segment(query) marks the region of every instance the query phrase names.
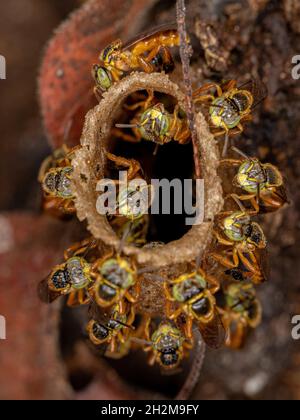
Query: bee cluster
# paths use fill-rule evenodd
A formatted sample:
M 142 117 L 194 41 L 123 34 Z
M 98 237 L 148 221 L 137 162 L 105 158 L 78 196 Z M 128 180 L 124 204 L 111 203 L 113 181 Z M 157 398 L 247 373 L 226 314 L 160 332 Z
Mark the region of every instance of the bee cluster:
M 243 131 L 243 122 L 251 119 L 253 108 L 265 95 L 264 87 L 256 81 L 239 87 L 234 80 L 219 86 L 213 82 L 194 91 L 194 103 L 207 110 L 207 115 L 214 137 L 225 136 L 223 156 L 219 166 L 224 170 L 236 172 L 231 183 L 233 189 L 226 198 L 226 205 L 215 221 L 214 235 L 215 239 L 209 251 L 201 259 L 190 261 L 187 269 L 178 276 L 170 277 L 149 268 L 149 275 L 156 279 L 162 286 L 165 304 L 164 318 L 157 319 L 138 310 L 144 276 L 146 268 L 138 264 L 134 256 L 124 255 L 124 244 L 131 244 L 137 247 L 158 248 L 165 244 L 147 242 L 149 218 L 144 212 L 133 210 L 129 203 L 134 191 L 123 187 L 121 181 L 114 181 L 118 191 L 117 215 L 107 217 L 110 224 L 121 240 L 122 246 L 118 249 L 102 250 L 98 240 L 92 237 L 73 245 L 65 251 L 64 262 L 54 267 L 48 278 L 41 283 L 41 296 L 50 303 L 60 296 L 68 296 L 67 302 L 68 306 L 89 305 L 90 320 L 86 328 L 90 341 L 99 348 L 105 348 L 106 357 L 120 358 L 126 356 L 130 350 L 140 348 L 150 353 L 149 364 L 157 363 L 164 369 L 175 370 L 195 345 L 195 330 L 199 330 L 205 342 L 215 349 L 225 344 L 236 349 L 242 346 L 249 329 L 257 327 L 261 320 L 262 310 L 254 287 L 265 281 L 267 276 L 264 264 L 264 255 L 267 243 L 263 230 L 253 218 L 260 214 L 278 210 L 287 202 L 282 175 L 277 168 L 270 164 L 263 164 L 256 158 L 250 158 L 236 148 L 231 148 L 238 158 L 227 158 L 229 144 L 232 137 Z M 132 143 L 146 141 L 155 143 L 156 148 L 173 141 L 183 145 L 189 142 L 191 136 L 186 115 L 177 103 L 170 103 L 168 98 L 158 98 L 153 90 L 132 94 L 123 106 L 124 114 L 129 120 L 117 124 L 112 130 L 112 136 Z M 116 41 L 103 50 L 100 55 L 101 64 L 93 67 L 96 96 L 101 100 L 100 95 L 132 71 L 153 72 L 171 72 L 175 65 L 169 48 L 180 44 L 176 29 L 162 29 L 144 36 L 124 48 L 121 41 Z M 77 148 L 68 149 L 65 145 L 43 163 L 39 177 L 44 193 L 44 209 L 56 216 L 69 217 L 77 213 L 74 203 L 76 196 L 72 182 L 72 159 Z M 128 180 L 144 180 L 144 171 L 139 161 L 106 152 L 106 157 L 115 170 L 126 170 Z

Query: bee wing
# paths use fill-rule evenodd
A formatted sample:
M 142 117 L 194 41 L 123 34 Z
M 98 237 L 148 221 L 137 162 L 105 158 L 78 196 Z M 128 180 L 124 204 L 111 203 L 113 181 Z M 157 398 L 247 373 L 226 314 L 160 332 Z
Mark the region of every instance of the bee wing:
M 107 324 L 110 319 L 110 318 L 109 314 L 99 307 L 95 301 L 91 298 L 91 302 L 89 306 L 88 313 L 89 317 L 94 320 L 104 325 L 108 325 Z
M 226 331 L 222 322 L 221 318 L 219 314 L 216 309 L 214 319 L 210 323 L 206 324 L 199 324 L 198 326 L 203 339 L 207 345 L 211 348 L 215 349 L 219 349 L 224 343 L 226 339 Z
M 277 201 L 278 205 L 290 204 L 290 201 L 288 196 L 287 191 L 284 185 L 281 186 L 276 188 L 277 189 L 272 192 L 272 198 L 276 203 Z M 265 213 L 269 213 L 277 211 L 278 209 L 276 206 L 272 207 L 272 206 L 265 203 L 261 200 L 260 205 L 260 212 L 264 214 Z
M 252 94 L 254 101 L 252 108 L 254 108 L 260 104 L 267 96 L 268 95 L 268 91 L 267 87 L 260 79 L 256 78 L 254 78 L 238 87 L 240 88 L 239 89 L 247 90 Z
M 266 281 L 267 281 L 270 275 L 270 271 L 269 256 L 267 249 L 263 249 L 261 250 L 257 250 L 255 255 L 257 260 L 262 274 L 265 282 Z
M 158 26 L 138 35 L 126 44 L 123 48 L 123 50 L 126 50 L 133 47 L 138 43 L 147 39 L 160 32 L 173 31 L 177 30 L 177 26 L 176 22 L 172 22 L 168 24 L 163 24 Z
M 48 285 L 48 277 L 47 277 L 39 283 L 37 290 L 38 295 L 41 301 L 45 303 L 51 303 L 57 299 L 60 295 L 60 294 L 49 290 Z

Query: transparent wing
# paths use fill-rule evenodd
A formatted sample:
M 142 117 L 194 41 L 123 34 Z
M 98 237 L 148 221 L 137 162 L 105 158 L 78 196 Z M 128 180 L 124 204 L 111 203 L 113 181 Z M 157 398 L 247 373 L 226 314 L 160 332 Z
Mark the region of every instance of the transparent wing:
M 174 31 L 177 30 L 177 26 L 176 22 L 172 22 L 172 23 L 160 25 L 146 32 L 142 33 L 138 35 L 126 44 L 123 48 L 123 50 L 126 50 L 133 47 L 138 43 L 152 37 L 160 32 Z
M 254 102 L 252 108 L 254 108 L 260 104 L 267 96 L 268 95 L 268 91 L 266 86 L 261 80 L 257 78 L 254 78 L 249 81 L 245 83 L 238 87 L 239 89 L 248 90 L 252 95 L 254 99 Z
M 198 326 L 203 339 L 207 345 L 211 348 L 215 349 L 219 349 L 224 343 L 226 339 L 226 331 L 222 322 L 221 318 L 219 314 L 216 309 L 214 319 L 210 323 L 206 324 L 199 324 Z

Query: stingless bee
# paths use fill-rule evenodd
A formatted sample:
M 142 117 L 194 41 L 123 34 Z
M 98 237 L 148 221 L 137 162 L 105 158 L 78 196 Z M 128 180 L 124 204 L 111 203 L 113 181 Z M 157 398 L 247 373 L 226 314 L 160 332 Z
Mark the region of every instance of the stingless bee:
M 124 46 L 121 40 L 116 40 L 102 50 L 99 57 L 101 65 L 95 64 L 93 67 L 92 74 L 96 84 L 95 93 L 106 91 L 111 87 L 114 82 L 118 81 L 127 74 L 135 70 L 140 70 L 147 73 L 159 71 L 171 72 L 174 68 L 174 62 L 169 49 L 179 45 L 179 36 L 175 27 L 168 25 L 163 25 L 147 33 L 138 36 L 135 40 Z
M 269 163 L 263 164 L 256 158 L 250 158 L 238 149 L 232 148 L 245 159 L 225 159 L 221 161 L 221 165 L 232 166 L 238 166 L 238 172 L 233 181 L 234 186 L 239 187 L 248 194 L 238 195 L 237 198 L 242 201 L 250 201 L 257 213 L 262 212 L 264 213 L 276 211 L 282 207 L 288 202 L 287 196 L 285 191 L 283 178 L 279 170 L 273 165 Z
M 214 234 L 219 244 L 231 248 L 229 252 L 225 251 L 219 252 L 212 252 L 210 255 L 223 266 L 229 269 L 233 269 L 238 268 L 242 265 L 246 270 L 250 272 L 255 282 L 260 282 L 266 279 L 261 267 L 258 251 L 262 251 L 266 249 L 267 243 L 266 238 L 262 229 L 258 223 L 252 221 L 250 215 L 243 207 L 240 202 L 241 211 L 235 212 L 230 212 L 230 215 L 222 219 L 218 226 L 221 233 L 218 230 L 214 230 Z
M 87 326 L 87 331 L 89 335 L 89 338 L 95 346 L 101 346 L 106 343 L 109 347 L 105 350 L 110 354 L 118 353 L 118 343 L 125 344 L 128 339 L 128 331 L 133 328 L 132 325 L 135 319 L 135 315 L 132 307 L 126 308 L 125 312 L 121 314 L 119 305 L 118 304 L 114 306 L 109 314 L 100 313 L 98 306 L 94 311 L 93 317 L 89 322 Z
M 176 321 L 183 313 L 186 318 L 185 333 L 187 338 L 192 342 L 193 340 L 193 335 L 192 326 L 195 321 L 204 339 L 209 346 L 216 348 L 221 346 L 224 341 L 224 329 L 221 324 L 220 318 L 216 309 L 216 301 L 214 295 L 219 289 L 219 283 L 212 277 L 206 274 L 202 269 L 198 268 L 197 271 L 188 274 L 184 274 L 176 279 L 164 282 L 164 287 L 167 300 L 167 304 L 166 313 L 169 318 Z M 177 303 L 179 307 L 175 312 L 171 304 Z
M 71 179 L 73 170 L 72 165 L 72 155 L 77 147 L 70 150 L 64 145 L 62 148 L 55 151 L 52 156 L 45 159 L 40 168 L 38 179 L 42 186 L 44 197 L 43 206 L 44 210 L 58 216 L 65 214 L 71 214 L 75 213 L 74 200 L 75 196 L 72 190 L 72 184 Z
M 66 250 L 64 254 L 65 262 L 55 266 L 46 280 L 42 282 L 40 290 L 42 291 L 43 285 L 46 285 L 50 296 L 50 301 L 55 299 L 51 295 L 58 297 L 61 296 L 68 295 L 67 305 L 70 306 L 83 305 L 89 303 L 90 301 L 89 289 L 93 283 L 92 272 L 93 274 L 93 264 L 87 261 L 87 254 L 97 247 L 97 241 L 91 239 L 87 239 L 75 244 Z M 44 301 L 45 299 L 41 296 Z
M 252 112 L 255 107 L 266 98 L 267 94 L 266 86 L 257 79 L 253 79 L 238 88 L 236 80 L 231 80 L 227 83 L 221 86 L 215 83 L 209 83 L 196 90 L 193 94 L 195 103 L 203 103 L 209 105 L 209 112 L 210 120 L 214 129 L 213 134 L 217 137 L 225 135 L 225 143 L 223 153 L 225 156 L 228 146 L 229 136 L 233 136 L 244 131 L 243 123 L 252 120 Z M 214 89 L 216 93 L 210 93 L 205 93 Z
M 152 353 L 148 362 L 150 365 L 154 365 L 155 362 L 159 364 L 163 369 L 168 370 L 176 369 L 187 355 L 189 350 L 192 348 L 192 344 L 187 341 L 179 329 L 178 329 L 168 321 L 162 321 L 151 336 L 150 329 L 151 318 L 149 319 L 146 325 L 145 334 L 148 344 L 144 347 L 144 351 Z
M 143 111 L 137 113 L 130 124 L 116 124 L 116 128 L 132 128 L 134 135 L 123 135 L 122 132 L 117 132 L 124 140 L 134 142 L 140 142 L 142 139 L 156 143 L 158 145 L 165 145 L 173 140 L 181 144 L 185 144 L 189 142 L 191 137 L 188 122 L 184 112 L 180 109 L 179 104 L 175 106 L 173 113 L 167 111 L 163 103 L 154 103 L 153 91 L 145 103 Z
M 241 348 L 245 341 L 249 328 L 256 329 L 261 322 L 262 316 L 262 308 L 260 303 L 256 296 L 256 292 L 252 284 L 246 283 L 234 283 L 226 286 L 223 291 L 225 299 L 225 303 L 224 307 L 219 307 L 218 309 L 222 316 L 222 320 L 228 334 L 227 333 L 226 345 L 231 348 L 236 349 Z
M 153 190 L 151 185 L 146 184 L 141 174 L 142 170 L 139 162 L 133 159 L 128 159 L 114 155 L 110 153 L 107 153 L 107 157 L 110 161 L 115 163 L 119 167 L 123 167 L 127 169 L 127 182 L 119 181 L 114 181 L 118 188 L 117 207 L 116 205 L 117 216 L 124 217 L 132 222 L 132 226 L 138 226 L 134 222 L 146 216 L 146 213 L 151 205 L 153 197 Z
M 119 305 L 120 313 L 124 314 L 125 308 L 125 301 L 129 301 L 131 303 L 136 303 L 140 292 L 140 286 L 138 278 L 138 274 L 136 264 L 132 258 L 124 258 L 115 252 L 111 252 L 95 262 L 94 267 L 93 277 L 95 281 L 91 289 L 91 293 L 94 299 L 99 306 L 105 309 L 117 304 Z M 130 294 L 133 290 L 134 295 Z

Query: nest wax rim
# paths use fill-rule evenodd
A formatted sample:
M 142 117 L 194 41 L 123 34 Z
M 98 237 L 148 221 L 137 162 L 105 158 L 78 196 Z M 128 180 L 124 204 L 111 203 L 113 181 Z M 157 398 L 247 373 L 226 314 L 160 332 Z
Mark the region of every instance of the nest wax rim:
M 80 142 L 82 147 L 76 151 L 72 164 L 74 169 L 73 176 L 73 185 L 76 197 L 75 202 L 78 217 L 80 221 L 86 220 L 88 229 L 95 238 L 101 240 L 106 246 L 119 249 L 121 242 L 107 220 L 106 216 L 99 214 L 96 208 L 97 195 L 96 186 L 98 181 L 104 178 L 107 160 L 106 153 L 112 127 L 126 97 L 137 91 L 151 89 L 174 97 L 182 108 L 185 109 L 185 96 L 178 85 L 172 81 L 167 75 L 160 73 L 147 74 L 143 73 L 133 73 L 111 87 L 108 92 L 104 93 L 103 98 L 97 106 L 88 112 Z M 198 140 L 198 151 L 202 168 L 202 173 L 205 185 L 205 222 L 199 225 L 195 225 L 180 239 L 169 243 L 157 249 L 143 249 L 130 245 L 124 246 L 123 253 L 129 256 L 133 254 L 140 265 L 150 265 L 154 268 L 160 268 L 176 264 L 190 262 L 199 256 L 203 255 L 211 241 L 213 221 L 216 215 L 222 210 L 224 202 L 221 181 L 217 173 L 220 158 L 218 146 L 212 134 L 202 113 L 198 111 L 195 117 L 195 122 Z

